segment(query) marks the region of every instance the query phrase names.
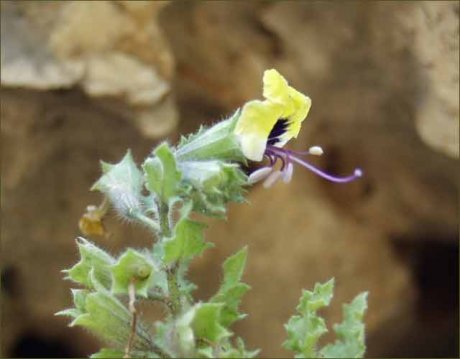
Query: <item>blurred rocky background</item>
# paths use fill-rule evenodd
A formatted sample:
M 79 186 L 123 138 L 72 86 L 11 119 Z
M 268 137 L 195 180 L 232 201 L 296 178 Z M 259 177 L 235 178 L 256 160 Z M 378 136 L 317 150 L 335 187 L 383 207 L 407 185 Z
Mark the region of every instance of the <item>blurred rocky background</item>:
M 327 153 L 315 163 L 332 172 L 345 175 L 358 166 L 366 170 L 364 179 L 348 185 L 330 184 L 299 168 L 290 186 L 280 184 L 268 191 L 256 186 L 248 194 L 249 204 L 231 206 L 227 221 L 212 222 L 206 236 L 217 244 L 193 267 L 192 276 L 200 286 L 197 298 L 208 298 L 218 287 L 221 260 L 248 243 L 250 252 L 245 281 L 253 286 L 245 298 L 243 310 L 250 315 L 236 327 L 251 348 L 262 347 L 262 357 L 283 357 L 284 322 L 292 315 L 302 288 L 311 288 L 315 282 L 336 277 L 336 295 L 331 309 L 324 314 L 332 322 L 340 320 L 340 304 L 364 289 L 370 291 L 368 316 L 368 357 L 458 357 L 458 284 L 459 30 L 459 2 L 171 2 L 1 1 L 1 113 L 2 165 L 1 208 L 2 354 L 7 357 L 85 356 L 96 350 L 99 343 L 87 333 L 66 327 L 67 319 L 53 317 L 55 312 L 70 305 L 69 283 L 63 281 L 61 270 L 72 265 L 78 257 L 74 238 L 79 235 L 77 222 L 87 205 L 99 203 L 100 197 L 88 189 L 100 174 L 99 160 L 118 161 L 129 147 L 140 162 L 160 140 L 176 141 L 180 133 L 187 133 L 227 115 L 248 100 L 261 97 L 261 75 L 266 68 L 277 68 L 296 88 L 310 95 L 314 104 L 299 139 L 290 145 L 294 150 L 320 144 Z M 107 224 L 110 236 L 92 239 L 115 254 L 125 245 L 148 246 L 151 240 L 143 230 L 119 223 L 112 215 Z

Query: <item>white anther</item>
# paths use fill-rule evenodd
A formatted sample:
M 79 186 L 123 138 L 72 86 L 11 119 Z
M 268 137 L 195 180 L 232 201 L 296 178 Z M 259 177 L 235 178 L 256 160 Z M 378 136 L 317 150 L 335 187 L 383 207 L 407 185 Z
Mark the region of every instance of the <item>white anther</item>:
M 282 178 L 284 183 L 288 183 L 291 181 L 293 173 L 294 167 L 292 163 L 290 161 L 282 173 Z
M 322 148 L 319 146 L 313 146 L 308 149 L 310 150 L 308 150 L 311 155 L 321 156 L 324 153 Z
M 275 171 L 273 171 L 266 179 L 263 184 L 264 189 L 265 188 L 269 188 L 275 184 L 281 177 L 283 173 L 281 171 L 277 170 Z
M 272 172 L 273 168 L 271 167 L 263 167 L 261 168 L 260 168 L 251 173 L 248 178 L 248 182 L 249 184 L 253 184 L 265 178 Z

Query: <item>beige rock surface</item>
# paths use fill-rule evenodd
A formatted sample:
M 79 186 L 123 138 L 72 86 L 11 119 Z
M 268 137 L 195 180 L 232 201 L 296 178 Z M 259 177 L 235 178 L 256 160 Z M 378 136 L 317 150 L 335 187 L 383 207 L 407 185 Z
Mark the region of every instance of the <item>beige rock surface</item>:
M 427 83 L 421 90 L 417 114 L 417 129 L 424 141 L 436 150 L 455 158 L 459 158 L 459 125 L 460 121 L 459 110 L 459 65 L 460 61 L 459 54 L 459 2 L 438 2 L 436 3 L 421 3 L 414 11 L 412 22 L 407 25 L 413 33 L 415 56 L 420 66 L 420 77 Z
M 18 2 L 4 1 L 2 7 L 2 85 L 6 87 L 18 87 L 43 90 L 79 86 L 90 96 L 96 98 L 109 98 L 121 104 L 127 118 L 131 118 L 148 137 L 156 138 L 172 131 L 177 123 L 177 110 L 171 98 L 169 83 L 173 74 L 173 58 L 159 28 L 153 20 L 166 2 L 122 2 L 103 1 L 99 2 L 83 1 L 55 2 Z M 150 117 L 151 121 L 144 120 L 146 115 Z
M 337 282 L 336 297 L 326 316 L 333 322 L 338 320 L 341 304 L 363 290 L 370 290 L 370 307 L 367 319 L 370 356 L 414 355 L 423 344 L 415 338 L 419 330 L 426 330 L 425 345 L 431 337 L 453 357 L 457 342 L 445 342 L 457 330 L 451 316 L 459 301 L 442 301 L 443 296 L 455 296 L 456 277 L 438 270 L 458 264 L 458 177 L 455 129 L 459 121 L 454 99 L 458 94 L 458 70 L 453 32 L 458 24 L 458 4 L 439 3 L 203 2 L 61 2 L 1 2 L 2 30 L 2 285 L 5 269 L 15 274 L 2 302 L 4 351 L 9 353 L 26 332 L 38 333 L 41 338 L 56 338 L 65 343 L 74 342 L 72 355 L 88 355 L 98 344 L 86 334 L 65 328 L 66 320 L 53 318 L 53 313 L 70 304 L 69 287 L 59 271 L 76 261 L 75 239 L 78 219 L 88 204 L 96 204 L 100 197 L 87 191 L 99 174 L 99 158 L 114 163 L 131 147 L 139 162 L 155 144 L 150 138 L 168 134 L 170 140 L 232 112 L 246 100 L 261 97 L 261 73 L 273 66 L 313 99 L 313 108 L 299 138 L 290 145 L 294 150 L 320 144 L 326 153 L 314 163 L 332 173 L 347 174 L 358 165 L 366 171 L 364 179 L 344 187 L 327 183 L 298 167 L 291 186 L 278 185 L 268 192 L 257 186 L 247 195 L 251 204 L 232 206 L 226 222 L 212 222 L 207 235 L 217 246 L 195 264 L 191 274 L 201 286 L 197 296 L 204 299 L 213 294 L 219 281 L 221 260 L 247 243 L 250 251 L 246 280 L 252 287 L 242 307 L 250 316 L 236 326 L 238 332 L 246 337 L 251 347 L 262 347 L 264 356 L 282 356 L 283 324 L 292 313 L 302 289 L 334 276 Z M 112 237 L 96 239 L 98 243 L 115 253 L 126 245 L 148 246 L 147 233 L 111 218 L 108 225 Z M 448 248 L 442 252 L 428 265 L 419 248 Z M 410 339 L 402 352 L 401 342 L 388 340 L 388 327 L 396 337 Z M 420 300 L 436 303 L 440 309 L 422 312 Z M 432 272 L 437 286 L 426 286 L 426 276 Z M 181 119 L 179 131 L 172 132 L 178 113 Z M 423 354 L 436 355 L 429 346 Z M 440 320 L 433 326 L 432 313 Z M 439 328 L 430 334 L 429 327 Z

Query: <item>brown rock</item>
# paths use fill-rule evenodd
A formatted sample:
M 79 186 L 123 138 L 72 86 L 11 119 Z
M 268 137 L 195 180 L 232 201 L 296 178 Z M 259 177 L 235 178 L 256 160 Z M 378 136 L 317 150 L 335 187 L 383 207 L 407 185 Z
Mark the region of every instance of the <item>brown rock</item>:
M 109 98 L 120 102 L 123 106 L 115 107 L 117 111 L 123 110 L 128 118 L 134 118 L 135 122 L 146 135 L 155 138 L 170 133 L 177 124 L 177 114 L 175 106 L 170 97 L 170 88 L 169 81 L 173 74 L 173 60 L 167 45 L 154 19 L 165 3 L 141 2 L 137 4 L 126 2 L 99 2 L 71 1 L 62 3 L 48 2 L 35 3 L 31 2 L 14 3 L 6 1 L 2 6 L 2 86 L 21 87 L 44 90 L 80 85 L 88 95 L 97 98 Z M 145 120 L 146 115 L 151 118 L 150 122 Z
M 282 325 L 292 315 L 302 288 L 311 288 L 315 282 L 336 276 L 336 296 L 331 310 L 324 312 L 329 323 L 339 320 L 340 304 L 363 290 L 369 290 L 368 334 L 372 337 L 368 355 L 420 353 L 420 341 L 407 334 L 417 327 L 430 339 L 431 317 L 437 317 L 438 338 L 456 332 L 451 313 L 459 304 L 445 305 L 437 293 L 457 294 L 455 271 L 438 272 L 432 281 L 442 283 L 428 293 L 420 278 L 454 260 L 441 252 L 426 266 L 415 255 L 421 245 L 444 246 L 458 252 L 458 172 L 454 148 L 458 141 L 458 109 L 453 100 L 458 94 L 458 70 L 455 66 L 455 43 L 451 35 L 458 21 L 458 7 L 452 3 L 345 3 L 291 2 L 266 3 L 248 2 L 174 2 L 164 7 L 157 2 L 2 2 L 2 222 L 2 267 L 18 272 L 15 289 L 2 303 L 4 316 L 2 338 L 6 353 L 28 329 L 47 337 L 57 337 L 66 323 L 52 314 L 70 304 L 69 283 L 63 282 L 60 271 L 76 261 L 75 239 L 78 220 L 88 204 L 97 204 L 99 197 L 87 190 L 100 173 L 98 159 L 115 162 L 131 147 L 139 162 L 155 144 L 143 138 L 168 133 L 175 123 L 175 96 L 181 113 L 181 133 L 188 133 L 202 123 L 215 121 L 250 99 L 261 97 L 261 75 L 266 68 L 275 67 L 296 87 L 311 96 L 314 105 L 298 139 L 289 145 L 298 150 L 320 144 L 326 153 L 314 163 L 336 174 L 347 174 L 360 165 L 366 175 L 358 182 L 343 187 L 325 182 L 298 168 L 291 186 L 280 184 L 268 192 L 257 186 L 249 195 L 251 205 L 231 206 L 228 222 L 213 222 L 206 236 L 218 246 L 197 262 L 192 274 L 201 287 L 197 297 L 208 298 L 217 289 L 221 260 L 247 243 L 250 250 L 246 280 L 254 288 L 247 295 L 242 308 L 249 316 L 236 327 L 252 347 L 262 347 L 264 357 L 285 355 L 280 346 L 285 337 Z M 97 243 L 115 253 L 125 246 L 151 246 L 146 233 L 111 218 L 106 225 L 112 237 L 99 239 Z M 94 343 L 79 333 L 73 336 L 83 338 L 82 356 L 94 351 Z M 396 337 L 410 339 L 402 352 L 401 341 L 388 340 L 389 329 Z M 412 254 L 403 257 L 394 242 L 405 245 Z M 418 305 L 421 299 L 439 308 L 435 311 Z M 455 355 L 455 345 L 446 345 L 448 356 Z M 123 121 L 135 112 L 135 123 Z

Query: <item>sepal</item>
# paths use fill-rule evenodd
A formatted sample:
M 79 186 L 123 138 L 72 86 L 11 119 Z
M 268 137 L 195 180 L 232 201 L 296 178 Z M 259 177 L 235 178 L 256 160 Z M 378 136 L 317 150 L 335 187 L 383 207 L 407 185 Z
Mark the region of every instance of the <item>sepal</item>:
M 229 119 L 220 122 L 209 128 L 201 128 L 197 133 L 181 139 L 176 154 L 178 161 L 197 161 L 217 159 L 226 161 L 245 162 L 245 158 L 243 154 L 238 140 L 234 133 L 235 126 L 240 116 L 241 111 L 237 110 Z

